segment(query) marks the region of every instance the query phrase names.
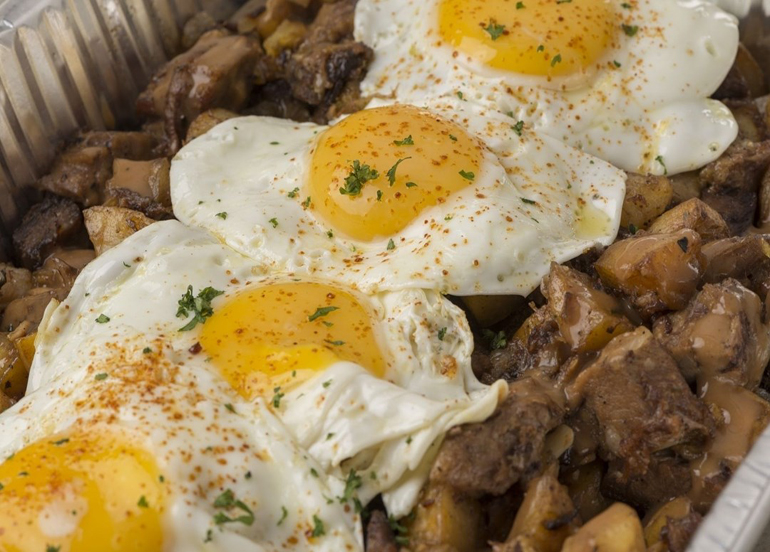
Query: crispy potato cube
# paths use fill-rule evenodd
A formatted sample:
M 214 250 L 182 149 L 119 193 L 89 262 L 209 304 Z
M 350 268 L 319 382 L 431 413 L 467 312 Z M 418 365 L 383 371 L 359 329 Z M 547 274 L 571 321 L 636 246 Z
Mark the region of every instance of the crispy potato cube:
M 29 372 L 35 352 L 35 343 L 36 333 L 27 335 L 15 341 L 15 345 L 17 349 L 19 358 L 27 372 Z
M 235 113 L 226 109 L 216 108 L 204 112 L 194 119 L 189 128 L 186 135 L 186 142 L 189 142 L 198 137 L 204 134 L 219 124 L 225 121 L 239 116 Z
M 726 223 L 719 213 L 697 198 L 692 198 L 665 212 L 652 223 L 648 229 L 650 233 L 673 233 L 685 229 L 690 229 L 696 231 L 704 242 L 725 238 L 729 237 L 729 229 Z
M 627 227 L 632 225 L 638 228 L 646 228 L 649 223 L 663 213 L 671 202 L 673 195 L 673 189 L 671 183 L 667 177 L 629 173 L 626 185 L 626 194 L 622 208 L 621 225 Z
M 155 222 L 138 211 L 117 207 L 96 206 L 85 210 L 83 213 L 89 237 L 94 246 L 97 256 L 101 254 L 108 249 L 116 245 L 137 231 Z
M 307 33 L 307 27 L 303 23 L 295 21 L 284 20 L 273 33 L 264 41 L 263 46 L 267 54 L 271 56 L 276 57 L 285 50 L 292 50 L 302 41 Z
M 466 496 L 445 485 L 429 482 L 423 492 L 423 497 L 415 510 L 415 518 L 408 526 L 408 536 L 411 550 L 418 552 L 433 550 L 445 546 L 456 552 L 472 552 L 478 549 L 480 543 L 481 509 L 477 501 Z
M 691 500 L 685 496 L 680 496 L 666 503 L 651 514 L 644 528 L 644 535 L 645 541 L 648 547 L 656 544 L 661 541 L 661 531 L 668 521 L 668 518 L 677 519 L 683 518 L 693 512 L 693 506 Z
M 565 541 L 562 552 L 645 552 L 646 549 L 642 525 L 635 511 L 627 505 L 620 503 L 616 503 L 609 508 L 591 520 L 576 533 Z

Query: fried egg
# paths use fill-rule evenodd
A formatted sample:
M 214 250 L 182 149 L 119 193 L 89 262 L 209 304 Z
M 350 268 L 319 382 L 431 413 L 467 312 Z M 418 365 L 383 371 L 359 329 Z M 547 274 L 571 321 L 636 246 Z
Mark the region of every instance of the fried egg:
M 403 102 L 420 104 L 426 99 L 449 94 L 508 113 L 514 119 L 630 171 L 663 175 L 695 169 L 719 157 L 737 135 L 737 126 L 728 108 L 709 98 L 728 73 L 738 49 L 738 27 L 736 18 L 704 0 L 359 0 L 355 15 L 355 38 L 373 48 L 376 56 L 361 86 L 364 96 L 391 96 Z
M 319 276 L 371 294 L 386 290 L 426 289 L 459 295 L 490 294 L 527 294 L 537 287 L 552 261 L 565 262 L 597 244 L 611 244 L 618 228 L 625 187 L 625 174 L 612 166 L 546 136 L 531 132 L 505 115 L 456 98 L 445 98 L 417 106 L 384 103 L 349 116 L 328 127 L 263 117 L 247 117 L 228 120 L 185 146 L 174 159 L 171 171 L 171 193 L 175 215 L 187 225 L 208 229 L 226 244 L 253 259 L 264 272 L 279 271 L 302 276 Z
M 102 255 L 84 269 L 64 303 L 49 308 L 38 335 L 27 397 L 20 402 L 50 408 L 51 428 L 29 429 L 41 413 L 34 412 L 17 428 L 15 409 L 2 417 L 9 426 L 0 454 L 13 452 L 39 436 L 57 435 L 76 423 L 88 429 L 98 421 L 143 435 L 166 481 L 168 507 L 160 513 L 166 542 L 202 542 L 210 529 L 225 549 L 229 532 L 267 549 L 340 550 L 360 537 L 355 507 L 380 493 L 393 512 L 405 515 L 413 507 L 435 450 L 446 431 L 455 425 L 487 419 L 508 389 L 503 382 L 488 387 L 477 382 L 471 369 L 472 335 L 462 311 L 434 291 L 410 290 L 368 296 L 328 281 L 259 274 L 251 261 L 226 247 L 205 231 L 187 228 L 176 220 L 152 224 Z M 229 489 L 254 512 L 254 527 L 236 523 L 217 524 L 211 501 Z M 311 538 L 315 515 L 335 531 L 335 540 Z M 251 479 L 263 478 L 273 481 L 263 488 L 253 488 Z M 304 496 L 311 491 L 323 499 L 323 508 Z M 287 448 L 273 453 L 271 439 Z M 285 507 L 287 525 L 276 525 Z M 292 469 L 300 474 L 282 486 Z M 245 515 L 236 509 L 225 512 L 232 517 Z M 260 460 L 267 467 L 250 470 Z M 192 519 L 194 529 L 182 529 Z

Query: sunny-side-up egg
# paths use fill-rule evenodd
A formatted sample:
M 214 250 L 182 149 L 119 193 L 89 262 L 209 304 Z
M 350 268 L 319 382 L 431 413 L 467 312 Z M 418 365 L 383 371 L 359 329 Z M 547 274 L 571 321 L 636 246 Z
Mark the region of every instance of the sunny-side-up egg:
M 426 98 L 449 95 L 491 106 L 525 124 L 608 161 L 627 171 L 668 175 L 694 169 L 716 159 L 737 136 L 737 126 L 727 107 L 709 98 L 729 71 L 739 46 L 737 20 L 706 0 L 359 0 L 355 15 L 355 38 L 373 47 L 375 58 L 361 86 L 364 96 L 390 96 L 407 103 L 420 103 Z
M 436 293 L 414 290 L 368 296 L 325 281 L 256 275 L 251 261 L 228 248 L 207 233 L 170 220 L 150 225 L 99 257 L 83 270 L 66 301 L 48 310 L 39 330 L 27 397 L 0 417 L 0 457 L 13 453 L 26 464 L 42 455 L 61 454 L 61 467 L 36 479 L 20 479 L 21 464 L 6 462 L 0 468 L 0 528 L 25 524 L 37 527 L 27 538 L 62 546 L 62 551 L 101 549 L 95 544 L 144 530 L 145 521 L 108 525 L 103 520 L 147 513 L 140 496 L 153 508 L 154 529 L 142 543 L 163 542 L 163 550 L 360 550 L 360 524 L 355 507 L 380 493 L 397 516 L 412 509 L 436 448 L 446 431 L 455 425 L 485 420 L 508 390 L 502 382 L 488 387 L 477 382 L 469 366 L 473 339 L 462 311 Z M 128 503 L 107 504 L 92 528 L 112 527 L 81 542 L 83 512 L 101 507 L 79 482 L 79 473 L 102 462 Z M 68 525 L 53 529 L 41 522 L 48 513 L 41 508 L 60 493 L 51 481 L 64 477 L 74 481 L 61 500 L 80 503 Z M 81 434 L 105 444 L 103 448 L 58 448 L 52 444 L 66 436 L 75 442 Z M 123 443 L 145 468 L 122 477 Z M 27 495 L 8 495 L 15 487 L 40 498 L 40 507 L 14 512 Z M 115 550 L 161 550 L 148 546 Z M 117 446 L 111 445 L 104 435 L 115 435 Z M 70 455 L 83 449 L 85 457 Z
M 172 162 L 171 191 L 175 215 L 186 224 L 210 230 L 225 243 L 255 260 L 262 269 L 321 276 L 367 292 L 419 288 L 460 295 L 491 294 L 527 294 L 537 287 L 552 261 L 565 262 L 597 244 L 610 244 L 617 232 L 625 187 L 625 174 L 612 166 L 553 139 L 530 132 L 505 115 L 455 98 L 428 101 L 423 108 L 402 104 L 382 105 L 357 112 L 327 127 L 263 117 L 245 117 L 226 121 L 184 147 Z

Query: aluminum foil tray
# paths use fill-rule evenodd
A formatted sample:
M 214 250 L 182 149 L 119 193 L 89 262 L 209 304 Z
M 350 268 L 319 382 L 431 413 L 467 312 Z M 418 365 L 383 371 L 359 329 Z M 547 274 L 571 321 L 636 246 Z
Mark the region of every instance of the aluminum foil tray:
M 134 100 L 158 67 L 179 51 L 181 25 L 191 16 L 203 9 L 216 18 L 227 18 L 244 0 L 0 0 L 0 249 L 27 208 L 31 197 L 27 186 L 43 174 L 53 158 L 58 144 L 80 128 L 105 129 L 132 122 Z M 760 438 L 702 524 L 689 546 L 688 552 L 770 552 L 770 432 L 770 427 Z M 770 79 L 770 0 L 713 0 L 741 19 L 742 40 L 755 55 Z

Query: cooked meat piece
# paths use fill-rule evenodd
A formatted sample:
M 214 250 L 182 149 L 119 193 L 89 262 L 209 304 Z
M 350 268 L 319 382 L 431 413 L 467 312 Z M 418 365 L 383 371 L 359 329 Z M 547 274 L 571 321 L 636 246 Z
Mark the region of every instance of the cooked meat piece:
M 76 146 L 89 147 L 105 147 L 109 149 L 113 158 L 140 161 L 150 160 L 157 157 L 158 140 L 152 134 L 145 132 L 99 131 L 89 131 L 79 137 Z
M 315 111 L 313 119 L 315 120 L 325 122 L 336 118 L 342 115 L 356 112 L 364 109 L 370 98 L 361 96 L 360 82 L 356 81 L 348 81 L 345 85 L 341 93 L 333 101 L 330 105 L 323 104 Z
M 42 189 L 75 201 L 85 206 L 98 204 L 101 200 L 101 190 L 111 175 L 112 165 L 112 156 L 108 147 L 89 147 L 75 146 L 66 150 L 56 158 L 50 172 L 38 181 L 37 186 Z
M 583 397 L 585 406 L 595 414 L 600 430 L 600 450 L 606 459 L 623 459 L 626 463 L 626 475 L 643 475 L 647 470 L 653 453 L 671 448 L 690 457 L 704 449 L 714 431 L 714 423 L 706 406 L 694 396 L 680 372 L 675 362 L 657 342 L 649 330 L 641 327 L 613 339 L 601 352 L 598 358 L 583 371 L 568 389 L 568 397 Z
M 673 195 L 672 184 L 666 176 L 643 175 L 632 173 L 627 173 L 626 192 L 621 215 L 621 225 L 625 227 L 646 228 L 649 223 L 664 212 L 671 202 Z
M 343 91 L 347 82 L 361 80 L 373 56 L 371 49 L 363 44 L 352 41 L 355 0 L 342 0 L 337 2 L 323 5 L 314 21 L 309 27 L 307 36 L 287 63 L 286 74 L 295 97 L 312 105 L 331 105 Z
M 117 207 L 137 211 L 155 220 L 163 220 L 172 218 L 173 214 L 171 208 L 161 204 L 132 190 L 124 188 L 107 189 L 107 194 L 103 206 L 108 207 Z
M 747 235 L 712 242 L 704 245 L 702 251 L 707 262 L 706 269 L 703 275 L 703 281 L 707 283 L 718 283 L 727 278 L 734 278 L 764 299 L 770 289 L 770 236 L 762 235 Z
M 116 245 L 137 231 L 147 226 L 155 221 L 138 212 L 126 208 L 102 206 L 86 209 L 83 213 L 87 230 L 97 255 Z
M 721 214 L 733 234 L 740 234 L 752 224 L 757 207 L 757 193 L 761 179 L 770 162 L 770 141 L 757 143 L 751 142 L 736 142 L 718 159 L 705 167 L 701 172 L 699 177 L 703 185 L 702 200 Z
M 32 276 L 29 270 L 21 268 L 17 268 L 7 264 L 4 264 L 0 266 L 0 310 L 4 309 L 10 302 L 23 296 L 33 287 Z
M 565 472 L 563 467 L 560 471 L 560 479 L 563 484 L 567 485 L 570 496 L 582 520 L 589 520 L 610 506 L 613 503 L 600 492 L 601 483 L 605 470 L 603 462 L 597 461 L 585 465 L 573 470 Z
M 532 364 L 532 359 L 527 349 L 517 338 L 507 339 L 502 347 L 490 349 L 481 344 L 477 344 L 472 354 L 472 367 L 475 375 L 481 382 L 490 385 L 500 379 L 511 382 L 521 376 L 521 374 L 530 368 Z
M 509 397 L 499 405 L 497 410 L 487 421 L 456 427 L 449 431 L 440 449 L 430 474 L 431 481 L 447 484 L 458 490 L 471 496 L 486 494 L 501 495 L 519 480 L 531 478 L 541 467 L 546 434 L 560 424 L 564 414 L 563 409 L 547 392 L 544 386 L 530 377 L 511 383 Z
M 266 84 L 260 88 L 256 95 L 258 99 L 254 106 L 249 108 L 248 112 L 253 115 L 285 118 L 301 122 L 310 120 L 310 112 L 308 105 L 292 96 L 291 86 L 286 80 L 276 80 Z
M 767 170 L 761 180 L 758 195 L 758 201 L 757 226 L 764 227 L 770 225 L 770 170 Z
M 191 121 L 204 111 L 217 107 L 236 111 L 245 105 L 254 83 L 252 76 L 257 60 L 263 52 L 257 40 L 248 36 L 231 36 L 220 30 L 214 30 L 204 34 L 193 48 L 171 60 L 154 76 L 150 84 L 137 101 L 137 112 L 144 117 L 163 117 L 170 147 L 174 152 L 178 149 Z
M 41 202 L 32 206 L 13 233 L 13 244 L 15 256 L 23 267 L 33 270 L 39 267 L 43 261 L 53 250 L 62 245 L 82 228 L 83 218 L 80 210 L 74 202 L 68 199 L 52 195 L 46 195 Z
M 557 323 L 546 304 L 537 310 L 525 320 L 516 332 L 514 337 L 524 343 L 532 358 L 532 368 L 549 377 L 555 375 L 560 367 L 567 359 L 571 353 L 571 349 L 562 336 Z
M 182 51 L 186 51 L 193 47 L 203 34 L 210 31 L 218 28 L 218 23 L 205 11 L 200 11 L 187 20 L 182 31 L 181 43 Z
M 690 229 L 698 233 L 702 240 L 706 242 L 729 237 L 729 228 L 719 213 L 697 198 L 692 198 L 665 212 L 652 223 L 648 229 L 649 233 L 656 234 L 674 233 L 684 229 Z
M 395 539 L 395 536 L 391 528 L 385 513 L 379 510 L 374 510 L 367 525 L 366 542 L 365 548 L 367 552 L 398 552 L 398 546 Z
M 714 376 L 751 389 L 756 388 L 770 359 L 770 329 L 762 322 L 763 304 L 759 297 L 735 280 L 729 279 L 717 285 L 706 284 L 686 309 L 658 319 L 654 325 L 654 335 L 676 360 L 685 379 L 691 382 L 697 380 L 700 388 Z
M 693 512 L 683 518 L 675 519 L 669 518 L 666 524 L 661 530 L 661 540 L 667 548 L 668 552 L 685 552 L 690 541 L 701 522 L 703 518 L 698 512 Z
M 170 192 L 170 163 L 165 157 L 148 161 L 136 161 L 121 159 L 115 159 L 113 166 L 113 176 L 106 184 L 107 195 L 112 191 L 120 189 L 126 189 L 170 209 L 171 205 Z
M 689 491 L 692 485 L 690 470 L 688 462 L 674 457 L 660 457 L 653 455 L 647 470 L 641 475 L 629 475 L 625 473 L 623 460 L 615 460 L 609 463 L 608 470 L 602 481 L 601 491 L 606 496 L 611 499 L 623 502 L 643 511 L 647 511 Z
M 750 91 L 747 82 L 736 65 L 733 65 L 725 78 L 719 87 L 711 97 L 719 100 L 750 98 Z
M 211 110 L 205 111 L 193 120 L 188 130 L 185 138 L 185 142 L 189 142 L 198 137 L 204 134 L 219 124 L 225 121 L 239 116 L 238 114 L 224 109 L 215 108 Z
M 586 408 L 580 408 L 566 418 L 564 424 L 570 428 L 573 432 L 573 441 L 569 449 L 561 459 L 562 465 L 567 467 L 574 468 L 594 462 L 597 457 L 596 453 L 599 446 L 600 436 L 600 432 L 596 418 L 592 412 Z
M 677 310 L 685 307 L 696 290 L 705 266 L 704 258 L 701 252 L 701 240 L 699 235 L 691 230 L 685 229 L 674 233 L 649 235 L 630 238 L 616 242 L 609 247 L 594 265 L 603 283 L 610 288 L 626 294 L 642 316 L 647 317 L 669 310 Z
M 10 303 L 4 311 L 0 328 L 4 331 L 11 331 L 25 322 L 29 323 L 28 333 L 35 332 L 42 318 L 45 310 L 51 300 L 56 299 L 60 301 L 64 300 L 67 296 L 69 292 L 68 288 L 36 288 L 29 291 L 27 295 Z
M 547 305 L 558 325 L 562 337 L 569 344 L 573 351 L 579 353 L 599 350 L 615 336 L 633 330 L 634 326 L 622 313 L 622 309 L 618 300 L 604 292 L 598 282 L 593 281 L 586 275 L 567 267 L 552 263 L 549 274 L 544 279 L 541 287 L 543 295 L 548 299 Z
M 729 108 L 738 124 L 739 130 L 737 141 L 744 141 L 761 142 L 767 138 L 767 129 L 765 125 L 765 120 L 756 103 L 750 99 L 733 99 L 724 101 L 725 105 Z

